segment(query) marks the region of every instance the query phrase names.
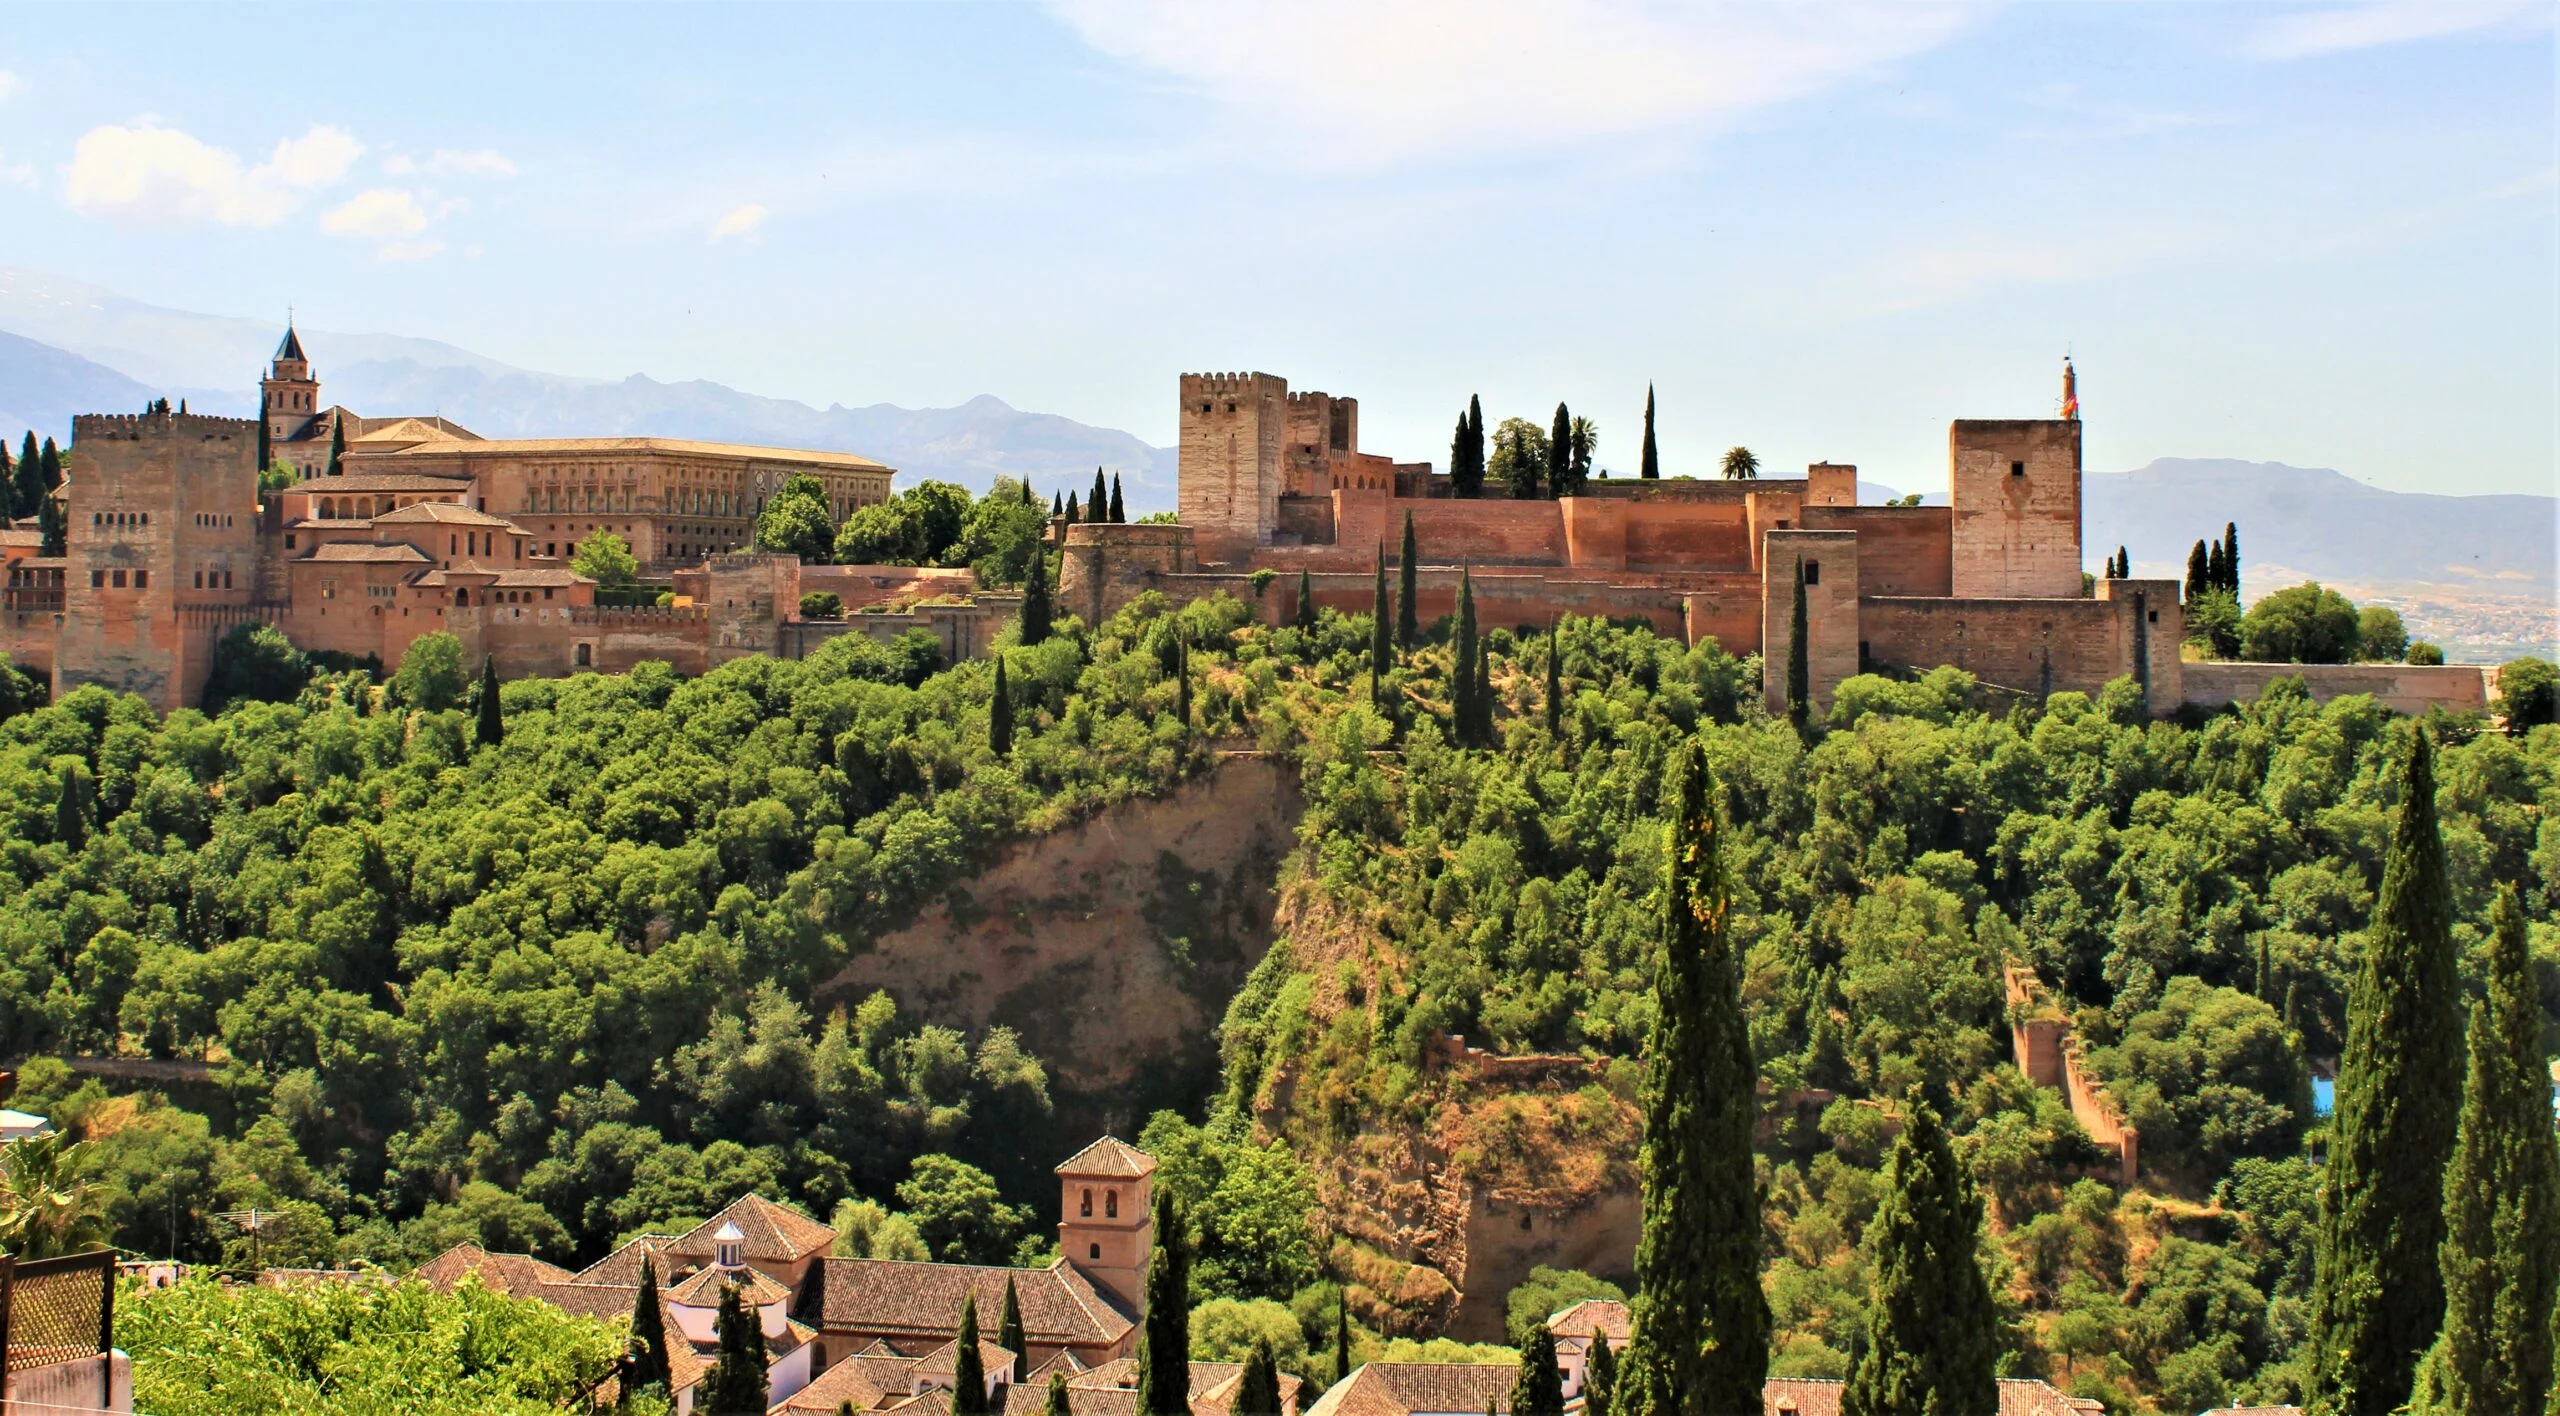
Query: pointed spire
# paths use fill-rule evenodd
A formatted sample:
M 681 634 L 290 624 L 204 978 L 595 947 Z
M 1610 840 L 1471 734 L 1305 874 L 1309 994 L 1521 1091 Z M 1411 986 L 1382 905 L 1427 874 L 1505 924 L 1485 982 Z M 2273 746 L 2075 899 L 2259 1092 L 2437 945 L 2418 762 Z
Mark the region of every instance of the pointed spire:
M 299 342 L 298 333 L 289 321 L 287 331 L 275 355 L 277 361 L 292 361 L 307 362 L 307 358 Z

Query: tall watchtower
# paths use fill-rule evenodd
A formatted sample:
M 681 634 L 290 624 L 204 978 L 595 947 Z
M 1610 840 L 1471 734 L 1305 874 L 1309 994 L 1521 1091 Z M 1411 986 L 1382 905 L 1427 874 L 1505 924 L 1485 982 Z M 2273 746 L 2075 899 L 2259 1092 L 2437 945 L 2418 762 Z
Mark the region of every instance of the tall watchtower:
M 1107 1134 L 1056 1168 L 1062 1187 L 1060 1242 L 1064 1258 L 1133 1313 L 1144 1313 L 1144 1278 L 1153 1243 L 1151 1208 L 1155 1158 Z
M 262 414 L 267 424 L 267 433 L 271 443 L 280 446 L 305 432 L 320 412 L 320 388 L 294 329 L 290 326 L 272 361 L 269 373 L 262 381 Z
M 1184 374 L 1180 381 L 1178 499 L 1180 522 L 1193 528 L 1206 558 L 1225 559 L 1271 542 L 1278 523 L 1278 503 L 1284 484 L 1283 450 L 1288 418 L 1287 380 L 1263 373 Z

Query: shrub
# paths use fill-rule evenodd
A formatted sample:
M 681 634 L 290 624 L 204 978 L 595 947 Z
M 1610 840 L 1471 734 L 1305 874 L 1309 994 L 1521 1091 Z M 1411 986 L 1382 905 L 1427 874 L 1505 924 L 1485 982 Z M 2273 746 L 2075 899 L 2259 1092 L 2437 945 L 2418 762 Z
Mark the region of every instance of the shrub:
M 2246 659 L 2262 662 L 2342 663 L 2355 659 L 2361 639 L 2358 611 L 2343 595 L 2312 582 L 2271 593 L 2250 607 L 2240 624 L 2241 651 Z
M 843 607 L 840 595 L 831 591 L 818 591 L 805 594 L 800 597 L 799 608 L 801 616 L 805 619 L 833 620 L 842 618 Z

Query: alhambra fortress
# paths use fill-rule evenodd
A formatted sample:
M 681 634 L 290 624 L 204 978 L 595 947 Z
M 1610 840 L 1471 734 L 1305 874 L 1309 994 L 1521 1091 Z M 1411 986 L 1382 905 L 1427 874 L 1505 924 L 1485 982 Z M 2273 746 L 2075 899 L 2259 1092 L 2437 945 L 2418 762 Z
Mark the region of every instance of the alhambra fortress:
M 1 531 L 0 649 L 62 693 L 88 683 L 137 694 L 165 709 L 197 702 L 220 638 L 240 623 L 272 622 L 299 647 L 396 664 L 417 636 L 444 630 L 507 677 L 621 670 L 654 659 L 694 674 L 745 654 L 803 655 L 833 634 L 931 631 L 954 659 L 984 652 L 1018 607 L 1019 593 L 978 590 L 966 570 L 811 565 L 749 549 L 763 504 L 795 475 L 819 480 L 837 520 L 890 496 L 893 468 L 860 456 L 654 438 L 490 440 L 437 417 L 368 417 L 327 405 L 298 336 L 288 330 L 262 385 L 264 422 L 162 411 L 76 418 L 65 471 L 66 555 L 43 557 L 32 524 Z M 1447 474 L 1361 449 L 1357 400 L 1293 390 L 1269 373 L 1180 377 L 1178 523 L 1056 525 L 1060 607 L 1093 621 L 1151 590 L 1177 601 L 1229 592 L 1275 623 L 1295 615 L 1301 579 L 1322 607 L 1367 612 L 1376 568 L 1415 527 L 1420 617 L 1452 613 L 1464 576 L 1487 625 L 1542 627 L 1563 614 L 1645 621 L 1666 635 L 1784 662 L 1801 565 L 1811 692 L 1819 705 L 1850 674 L 1956 665 L 1989 687 L 2031 696 L 2134 678 L 2156 714 L 2250 698 L 2278 675 L 2303 675 L 2316 697 L 2366 692 L 2403 711 L 2482 706 L 2481 673 L 2461 666 L 2185 663 L 2179 581 L 2105 578 L 2083 589 L 2082 433 L 2066 370 L 2064 417 L 1952 422 L 1945 506 L 1859 506 L 1856 466 L 1815 463 L 1802 478 L 1597 480 L 1555 501 L 1458 496 Z M 673 605 L 599 603 L 598 586 L 569 567 L 581 539 L 608 530 L 625 538 L 649 579 L 673 583 Z M 301 481 L 260 492 L 260 434 Z M 825 589 L 856 613 L 827 621 L 800 617 L 800 596 Z

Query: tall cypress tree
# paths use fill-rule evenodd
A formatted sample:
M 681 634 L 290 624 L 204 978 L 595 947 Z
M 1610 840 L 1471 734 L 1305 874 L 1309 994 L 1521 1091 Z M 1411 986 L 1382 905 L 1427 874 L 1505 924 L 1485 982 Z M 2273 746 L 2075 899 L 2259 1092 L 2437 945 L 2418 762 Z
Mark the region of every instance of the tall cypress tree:
M 2184 595 L 2185 602 L 2192 604 L 2208 589 L 2213 588 L 2210 579 L 2210 562 L 2205 541 L 2199 538 L 2194 543 L 2187 561 Z
M 1072 1416 L 1070 1397 L 1063 1372 L 1053 1372 L 1048 1385 L 1044 1416 Z
M 953 1416 L 989 1416 L 991 1407 L 973 1291 L 965 1297 L 955 1341 L 954 1370 L 951 1407 Z
M 43 467 L 35 433 L 30 429 L 25 435 L 20 456 L 16 465 L 17 516 L 32 515 L 44 492 Z
M 760 1314 L 742 1302 L 737 1284 L 724 1285 L 715 1319 L 719 1345 L 717 1358 L 698 1389 L 696 1409 L 710 1416 L 752 1416 L 765 1410 L 768 1387 Z
M 1610 1416 L 1616 1388 L 1617 1360 L 1616 1349 L 1604 1334 L 1595 1333 L 1586 1361 L 1580 1392 L 1583 1398 L 1585 1416 Z
M 2218 591 L 2225 590 L 2227 577 L 2223 544 L 2218 540 L 2208 542 L 2206 580 L 2208 588 Z
M 1660 950 L 1654 965 L 1655 1018 L 1641 1090 L 1645 1132 L 1638 1159 L 1643 1205 L 1631 1339 L 1612 1406 L 1623 1416 L 1713 1416 L 1759 1410 L 1772 1320 L 1760 1285 L 1761 1201 L 1752 1159 L 1756 1072 L 1738 988 L 1739 963 L 1728 930 L 1729 895 L 1714 781 L 1702 745 L 1693 737 L 1683 747 L 1676 781 L 1670 786 Z
M 1075 525 L 1084 519 L 1076 493 L 1070 490 L 1067 497 L 1064 518 L 1067 525 Z
M 998 1344 L 1016 1355 L 1007 1384 L 1018 1384 L 1024 1381 L 1028 1369 L 1026 1337 L 1014 1278 L 1008 1274 L 999 1325 Z
M 1108 521 L 1108 492 L 1103 468 L 1097 466 L 1091 490 L 1086 502 L 1089 519 L 1096 522 Z
M 1394 657 L 1390 626 L 1390 606 L 1382 545 L 1377 554 L 1373 600 L 1370 666 L 1372 681 L 1372 705 L 1382 713 L 1388 702 L 1387 684 Z
M 1295 625 L 1302 630 L 1312 630 L 1317 626 L 1318 616 L 1309 572 L 1302 568 L 1298 587 L 1297 602 L 1294 620 Z
M 2430 740 L 2423 726 L 2414 731 L 2400 790 L 2401 806 L 2358 976 L 2351 990 L 2346 1044 L 2338 1074 L 2331 1155 L 2325 1168 L 2311 1327 L 2316 1345 L 2311 1408 L 2322 1416 L 2385 1416 L 2410 1395 L 2415 1365 L 2442 1327 L 2446 1303 L 2437 1252 L 2444 1235 L 2444 1175 L 2454 1148 L 2463 1087 L 2462 984 L 2452 939 L 2447 864 L 2438 826 Z
M 1794 566 L 1788 652 L 1786 667 L 1786 711 L 1789 722 L 1801 736 L 1810 731 L 1811 705 L 1809 662 L 1809 618 L 1805 566 L 1800 555 Z
M 2473 1004 L 2470 1017 L 2469 1062 L 2456 1150 L 2443 1189 L 2446 1235 L 2438 1254 L 2446 1298 L 2444 1327 L 2419 1368 L 2410 1406 L 2413 1416 L 2481 1416 L 2495 1412 L 2533 1413 L 2552 1389 L 2555 1291 L 2560 1289 L 2560 1145 L 2555 1145 L 2549 1064 L 2539 1036 L 2541 1011 L 2522 911 L 2512 884 L 2495 898 L 2486 998 Z
M 1569 494 L 1571 423 L 1567 405 L 1561 401 L 1557 406 L 1548 443 L 1545 473 L 1547 492 L 1550 499 L 1561 499 Z
M 1228 1409 L 1232 1416 L 1281 1416 L 1281 1390 L 1278 1370 L 1267 1340 L 1258 1338 L 1247 1355 Z
M 73 852 L 81 851 L 85 845 L 87 826 L 85 792 L 81 775 L 75 766 L 66 763 L 59 774 L 54 833 L 54 839 Z
M 40 556 L 62 556 L 67 554 L 67 527 L 66 514 L 60 499 L 50 495 L 41 495 L 37 509 L 40 537 Z
M 1994 1299 L 1976 1254 L 1984 1211 L 1968 1171 L 1955 1155 L 1935 1107 L 1916 1104 L 1887 1162 L 1883 1200 L 1867 1231 L 1865 1249 L 1873 1274 L 1867 1351 L 1842 1393 L 1842 1416 L 1903 1416 L 1907 1413 L 1941 1413 L 1945 1416 L 1992 1416 L 2000 1404 L 1995 1368 L 1999 1347 Z
M 1486 465 L 1484 446 L 1484 426 L 1479 397 L 1471 395 L 1468 408 L 1462 422 L 1458 446 L 1453 456 L 1452 477 L 1454 493 L 1461 498 L 1475 498 L 1480 496 Z
M 484 657 L 484 670 L 481 678 L 475 737 L 476 745 L 483 747 L 494 747 L 502 742 L 504 735 L 504 721 L 499 681 L 494 666 L 494 655 Z
M 1045 553 L 1035 547 L 1029 561 L 1020 616 L 1018 640 L 1024 647 L 1043 643 L 1054 633 L 1054 612 L 1047 574 Z
M 345 430 L 342 418 L 333 416 L 330 448 L 326 468 L 326 475 L 333 477 L 342 475 L 345 446 Z
M 1159 1189 L 1154 1196 L 1153 1223 L 1155 1241 L 1144 1282 L 1145 1308 L 1136 1358 L 1137 1380 L 1135 1407 L 1140 1416 L 1189 1416 L 1189 1382 L 1190 1252 L 1182 1215 L 1168 1192 Z
M 1494 712 L 1497 701 L 1490 680 L 1490 647 L 1479 637 L 1476 659 L 1476 681 L 1469 699 L 1477 716 L 1475 734 L 1477 743 L 1488 750 L 1500 745 L 1494 729 Z
M 1333 1340 L 1333 1382 L 1338 1383 L 1350 1375 L 1352 1368 L 1352 1351 L 1351 1324 L 1348 1315 L 1347 1292 L 1338 1292 Z
M 2222 545 L 2224 570 L 2224 589 L 2237 599 L 2241 586 L 2241 571 L 2240 550 L 2235 523 L 2227 522 Z
M 23 507 L 23 491 L 19 484 L 16 461 L 12 457 L 4 439 L 0 439 L 0 513 L 13 520 L 27 514 Z
M 1192 722 L 1193 702 L 1192 680 L 1188 667 L 1189 646 L 1187 640 L 1178 640 L 1177 645 L 1177 686 L 1176 719 L 1187 731 Z
M 1561 671 L 1561 650 L 1557 623 L 1551 622 L 1547 655 L 1545 691 L 1545 711 L 1547 727 L 1551 737 L 1561 739 L 1564 689 Z
M 1008 757 L 1012 749 L 1015 725 L 1005 659 L 998 654 L 989 713 L 988 743 L 991 753 L 999 758 Z
M 1470 571 L 1462 567 L 1461 591 L 1459 596 L 1457 636 L 1454 648 L 1451 686 L 1453 727 L 1452 738 L 1457 746 L 1475 747 L 1474 728 L 1476 716 L 1474 701 L 1477 679 L 1475 659 L 1479 652 Z
M 652 1386 L 667 1388 L 671 1383 L 671 1367 L 664 1320 L 654 1268 L 654 1256 L 643 1251 L 643 1270 L 632 1315 L 630 1352 L 626 1360 L 621 1386 L 626 1393 Z
M 64 479 L 61 454 L 52 438 L 48 437 L 43 440 L 40 456 L 43 486 L 46 492 L 50 493 L 60 488 Z
M 256 470 L 260 477 L 264 476 L 272 461 L 271 436 L 269 424 L 262 411 L 258 424 L 256 455 Z
M 1053 519 L 1063 518 L 1064 514 L 1064 506 L 1060 492 L 1053 490 L 1053 500 L 1050 514 Z
M 1471 426 L 1466 413 L 1463 409 L 1458 416 L 1453 434 L 1449 467 L 1453 492 L 1460 497 L 1473 495 L 1468 489 L 1466 473 L 1467 460 L 1466 451 Z
M 1553 1334 L 1542 1322 L 1535 1329 L 1529 1342 L 1522 1351 L 1518 1372 L 1510 1393 L 1509 1416 L 1565 1416 L 1565 1400 Z
M 1649 383 L 1643 423 L 1640 478 L 1649 480 L 1659 479 L 1660 473 L 1655 427 L 1655 389 Z
M 1412 513 L 1408 509 L 1405 515 L 1400 552 L 1400 575 L 1397 637 L 1400 648 L 1409 652 L 1418 639 L 1418 549 Z
M 1111 479 L 1108 520 L 1115 524 L 1126 524 L 1126 517 L 1119 474 L 1114 473 Z

